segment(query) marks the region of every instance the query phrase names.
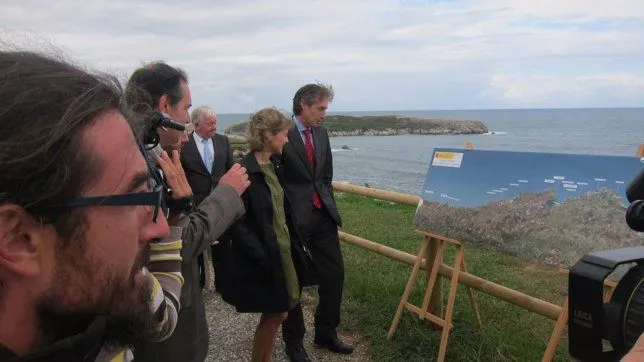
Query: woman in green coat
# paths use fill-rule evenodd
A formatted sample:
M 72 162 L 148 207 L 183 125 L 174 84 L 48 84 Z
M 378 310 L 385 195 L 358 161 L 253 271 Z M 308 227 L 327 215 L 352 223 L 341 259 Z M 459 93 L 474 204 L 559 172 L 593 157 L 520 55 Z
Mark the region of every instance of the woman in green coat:
M 310 276 L 312 264 L 308 250 L 297 233 L 292 212 L 282 186 L 282 167 L 279 159 L 283 146 L 288 142 L 287 133 L 294 123 L 283 114 L 274 108 L 265 108 L 252 115 L 247 130 L 247 139 L 251 151 L 244 158 L 241 163 L 247 170 L 251 184 L 242 196 L 246 212 L 244 217 L 231 228 L 232 240 L 226 260 L 227 276 L 222 292 L 223 299 L 234 306 L 238 312 L 262 313 L 254 338 L 252 361 L 269 361 L 272 353 L 279 327 L 286 318 L 288 311 L 299 303 L 301 287 Z

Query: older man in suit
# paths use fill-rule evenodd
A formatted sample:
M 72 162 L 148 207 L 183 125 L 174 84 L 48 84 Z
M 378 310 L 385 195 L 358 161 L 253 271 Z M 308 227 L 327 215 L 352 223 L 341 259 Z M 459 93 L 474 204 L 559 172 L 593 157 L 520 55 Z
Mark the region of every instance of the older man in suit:
M 191 113 L 191 122 L 195 130 L 188 136 L 188 141 L 181 151 L 181 163 L 183 167 L 189 184 L 192 189 L 194 201 L 197 205 L 213 191 L 219 180 L 233 165 L 232 151 L 227 136 L 216 134 L 217 126 L 217 117 L 215 112 L 207 106 L 200 106 Z M 214 244 L 211 249 L 213 267 L 216 271 L 220 271 L 218 265 L 221 257 L 218 245 Z M 198 260 L 200 271 L 200 278 L 201 288 L 205 286 L 205 276 L 206 270 L 204 262 L 205 258 L 202 253 Z M 218 291 L 220 287 L 217 282 L 221 280 L 219 273 L 215 273 L 215 285 Z M 224 234 L 219 238 L 224 240 L 229 238 Z
M 298 90 L 293 99 L 293 116 L 294 126 L 288 133 L 289 143 L 284 146 L 282 157 L 284 167 L 285 189 L 290 198 L 299 229 L 305 241 L 309 244 L 312 256 L 319 273 L 318 304 L 315 316 L 315 344 L 337 353 L 348 354 L 353 353 L 353 347 L 339 340 L 336 330 L 340 321 L 340 310 L 344 278 L 344 266 L 338 236 L 338 228 L 341 224 L 341 219 L 334 199 L 332 186 L 333 166 L 331 149 L 326 129 L 318 124 L 326 118 L 327 107 L 334 94 L 332 88 L 318 84 L 308 84 Z M 301 304 L 290 311 L 287 320 L 283 323 L 282 328 L 287 354 L 292 361 L 310 361 L 302 343 L 305 331 Z

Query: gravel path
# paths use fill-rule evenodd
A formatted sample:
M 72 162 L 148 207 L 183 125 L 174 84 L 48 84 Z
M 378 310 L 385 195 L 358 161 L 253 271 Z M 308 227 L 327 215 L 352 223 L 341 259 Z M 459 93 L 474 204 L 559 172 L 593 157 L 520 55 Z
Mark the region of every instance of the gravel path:
M 215 293 L 212 287 L 204 289 L 204 299 L 210 334 L 209 352 L 206 361 L 249 361 L 251 355 L 253 335 L 259 320 L 259 314 L 241 314 L 236 312 L 233 307 L 222 300 L 219 294 Z M 355 351 L 349 356 L 333 353 L 325 349 L 316 348 L 313 343 L 313 316 L 315 304 L 315 298 L 312 292 L 304 290 L 303 300 L 305 320 L 307 331 L 304 342 L 305 348 L 313 361 L 373 361 L 369 352 L 369 341 L 357 331 L 339 331 L 341 338 L 356 347 Z M 281 338 L 281 331 L 279 331 L 273 355 L 273 361 L 288 361 Z

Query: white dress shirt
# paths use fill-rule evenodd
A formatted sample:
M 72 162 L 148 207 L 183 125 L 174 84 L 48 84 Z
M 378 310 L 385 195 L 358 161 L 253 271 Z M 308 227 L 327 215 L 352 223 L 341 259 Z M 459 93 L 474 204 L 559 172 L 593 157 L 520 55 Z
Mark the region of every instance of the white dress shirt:
M 208 146 L 214 161 L 215 152 L 214 154 L 214 146 L 211 138 L 207 138 L 206 143 L 203 142 L 204 139 L 199 136 L 196 132 L 193 132 L 193 136 L 200 155 L 205 166 L 204 151 L 204 144 L 207 148 Z

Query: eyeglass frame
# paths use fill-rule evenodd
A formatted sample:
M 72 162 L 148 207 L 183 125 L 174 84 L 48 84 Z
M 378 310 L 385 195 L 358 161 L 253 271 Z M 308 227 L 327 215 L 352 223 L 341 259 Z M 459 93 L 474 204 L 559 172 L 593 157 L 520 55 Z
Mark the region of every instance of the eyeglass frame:
M 164 202 L 164 185 L 157 185 L 154 190 L 149 192 L 122 194 L 87 197 L 82 197 L 70 200 L 54 207 L 71 207 L 94 206 L 154 206 L 153 216 L 152 221 L 156 224 L 160 208 L 166 217 L 167 218 L 169 214 L 169 211 Z

